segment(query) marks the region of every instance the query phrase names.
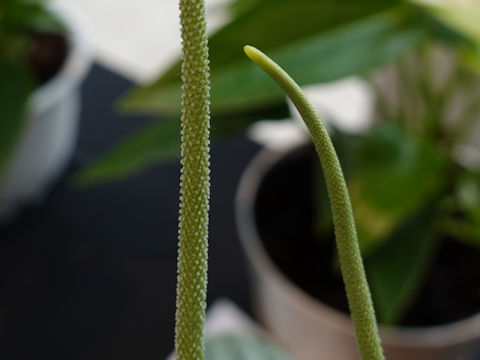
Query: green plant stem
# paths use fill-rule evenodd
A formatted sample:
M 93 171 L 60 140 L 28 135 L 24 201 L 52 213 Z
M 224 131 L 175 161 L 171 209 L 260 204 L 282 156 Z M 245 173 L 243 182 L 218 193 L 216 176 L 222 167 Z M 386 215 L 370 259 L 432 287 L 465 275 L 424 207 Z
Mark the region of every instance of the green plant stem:
M 203 0 L 180 0 L 180 16 L 183 51 L 182 72 L 182 166 L 179 229 L 179 241 L 175 346 L 176 360 L 199 360 L 204 358 L 204 330 L 206 299 L 208 247 L 208 220 L 210 187 L 209 181 L 209 81 L 208 43 L 206 33 L 205 8 Z
M 299 86 L 290 78 L 286 72 L 259 50 L 250 46 L 244 48 L 246 55 L 275 80 L 290 98 L 301 115 L 310 133 L 324 171 L 327 188 L 331 203 L 338 253 L 355 331 L 360 356 L 362 360 L 380 360 L 384 358 L 377 327 L 373 306 L 360 252 L 357 237 L 353 214 L 348 192 L 339 161 L 325 127 Z

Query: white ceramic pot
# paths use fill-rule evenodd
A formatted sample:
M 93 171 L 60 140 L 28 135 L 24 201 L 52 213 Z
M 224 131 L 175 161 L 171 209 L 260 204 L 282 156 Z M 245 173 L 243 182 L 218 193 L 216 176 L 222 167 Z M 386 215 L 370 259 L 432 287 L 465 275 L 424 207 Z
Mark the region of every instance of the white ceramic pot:
M 61 18 L 68 30 L 67 37 L 69 48 L 69 53 L 60 71 L 48 82 L 36 90 L 29 99 L 27 111 L 28 119 L 23 133 L 14 151 L 6 168 L 5 176 L 0 188 L 0 220 L 5 221 L 11 218 L 26 203 L 37 202 L 41 200 L 49 187 L 65 168 L 71 157 L 76 142 L 80 105 L 80 86 L 88 71 L 92 62 L 93 55 L 85 28 L 83 19 L 71 5 L 61 1 L 51 3 L 51 9 Z
M 236 220 L 240 236 L 251 269 L 253 304 L 257 317 L 279 342 L 283 345 L 299 360 L 349 360 L 358 359 L 352 327 L 349 316 L 323 304 L 306 293 L 285 277 L 273 262 L 266 251 L 258 233 L 255 222 L 254 206 L 260 184 L 266 173 L 285 156 L 286 152 L 263 150 L 251 163 L 242 177 L 236 198 Z M 480 314 L 458 322 L 440 326 L 419 328 L 380 328 L 381 336 L 387 360 L 440 360 L 467 359 L 462 356 L 469 353 L 478 344 L 480 337 Z

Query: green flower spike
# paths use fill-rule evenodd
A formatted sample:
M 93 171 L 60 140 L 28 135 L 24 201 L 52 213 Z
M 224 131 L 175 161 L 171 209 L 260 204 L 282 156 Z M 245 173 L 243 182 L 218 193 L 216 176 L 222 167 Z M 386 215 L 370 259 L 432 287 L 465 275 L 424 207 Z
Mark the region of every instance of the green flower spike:
M 321 163 L 324 173 L 331 204 L 337 244 L 342 273 L 345 285 L 357 341 L 360 356 L 361 360 L 383 360 L 384 357 L 380 342 L 373 306 L 360 252 L 350 199 L 339 161 L 325 127 L 299 86 L 292 80 L 284 70 L 259 50 L 247 45 L 244 49 L 247 56 L 275 80 L 290 98 L 301 115 L 310 133 Z
M 183 51 L 182 74 L 183 85 L 182 104 L 182 166 L 179 229 L 179 241 L 175 348 L 177 360 L 197 360 L 204 359 L 204 330 L 206 299 L 208 247 L 208 220 L 210 185 L 209 178 L 209 67 L 205 15 L 205 8 L 203 0 L 180 0 L 180 16 Z

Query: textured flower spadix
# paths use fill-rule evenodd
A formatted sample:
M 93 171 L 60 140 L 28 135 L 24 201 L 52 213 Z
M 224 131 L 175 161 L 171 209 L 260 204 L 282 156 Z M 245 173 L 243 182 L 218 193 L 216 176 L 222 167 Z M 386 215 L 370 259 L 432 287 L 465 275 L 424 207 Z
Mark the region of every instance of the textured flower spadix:
M 177 297 L 175 348 L 177 360 L 198 360 L 204 358 L 204 343 L 203 339 L 206 301 L 207 271 L 209 188 L 209 69 L 204 0 L 180 0 L 180 16 L 183 51 L 182 74 L 183 85 L 182 90 L 182 164 L 180 210 Z
M 361 257 L 350 200 L 340 164 L 328 134 L 322 122 L 298 85 L 275 63 L 260 51 L 250 46 L 245 46 L 245 54 L 259 66 L 279 84 L 292 101 L 299 112 L 310 133 L 322 166 L 330 199 L 338 252 L 341 268 L 353 321 L 360 356 L 361 360 L 383 360 L 384 358 L 381 346 L 372 302 Z

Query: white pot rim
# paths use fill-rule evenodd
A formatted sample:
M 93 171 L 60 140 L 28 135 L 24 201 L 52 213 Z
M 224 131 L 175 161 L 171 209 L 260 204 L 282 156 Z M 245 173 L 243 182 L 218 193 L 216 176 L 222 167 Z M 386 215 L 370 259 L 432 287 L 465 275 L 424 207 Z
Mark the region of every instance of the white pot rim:
M 322 322 L 327 323 L 339 332 L 353 336 L 353 328 L 349 316 L 320 302 L 305 292 L 286 277 L 270 258 L 260 239 L 255 223 L 254 212 L 254 202 L 264 175 L 292 149 L 285 150 L 280 152 L 269 149 L 262 149 L 248 166 L 241 178 L 235 201 L 235 217 L 241 241 L 248 259 L 257 272 L 263 274 L 271 281 L 282 287 L 292 305 L 308 314 L 308 316 Z M 383 343 L 393 346 L 407 346 L 412 348 L 435 347 L 441 348 L 446 346 L 459 344 L 480 338 L 480 313 L 455 322 L 442 325 L 419 327 L 390 327 L 380 326 L 380 331 Z
M 31 113 L 41 113 L 50 107 L 64 95 L 70 93 L 72 89 L 78 86 L 86 75 L 91 66 L 94 55 L 92 46 L 91 37 L 88 31 L 88 23 L 79 10 L 72 3 L 59 0 L 48 2 L 48 7 L 62 20 L 67 30 L 66 36 L 68 45 L 68 51 L 67 56 L 61 68 L 54 77 L 34 91 L 30 97 L 27 110 Z

